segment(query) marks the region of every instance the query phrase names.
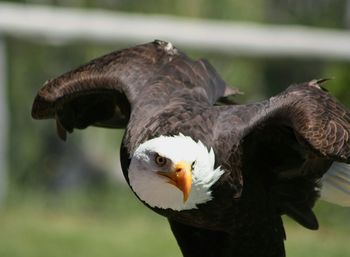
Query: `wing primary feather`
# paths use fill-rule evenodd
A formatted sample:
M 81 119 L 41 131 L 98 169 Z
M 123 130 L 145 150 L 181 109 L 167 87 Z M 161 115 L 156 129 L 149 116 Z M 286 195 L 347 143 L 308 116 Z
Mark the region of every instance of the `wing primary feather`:
M 331 203 L 346 207 L 350 207 L 350 165 L 345 163 L 335 162 L 330 168 L 324 175 L 321 180 L 321 199 Z
M 237 90 L 227 88 L 226 84 L 209 62 L 202 60 L 195 61 L 180 51 L 169 42 L 158 40 L 152 42 L 113 52 L 95 59 L 79 67 L 45 83 L 35 98 L 32 109 L 32 118 L 37 119 L 44 119 L 51 118 L 56 119 L 57 133 L 62 140 L 66 140 L 67 132 L 71 133 L 75 128 L 82 129 L 92 125 L 113 128 L 126 128 L 132 115 L 133 120 L 141 121 L 135 127 L 144 127 L 146 122 L 145 116 L 152 117 L 154 109 L 163 109 L 167 106 L 171 106 L 174 101 L 170 99 L 183 99 L 187 97 L 192 99 L 191 105 L 213 105 L 218 99 L 226 94 L 237 94 Z M 152 108 L 139 108 L 147 106 Z
M 66 141 L 67 139 L 67 133 L 66 131 L 60 122 L 58 117 L 56 117 L 56 128 L 57 134 L 61 140 Z

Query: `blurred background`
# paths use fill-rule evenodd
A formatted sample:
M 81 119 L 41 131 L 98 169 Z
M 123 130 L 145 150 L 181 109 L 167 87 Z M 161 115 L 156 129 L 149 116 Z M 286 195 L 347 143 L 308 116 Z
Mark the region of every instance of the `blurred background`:
M 63 143 L 57 138 L 54 121 L 33 121 L 30 115 L 31 106 L 34 96 L 45 80 L 55 77 L 94 58 L 111 51 L 158 39 L 168 40 L 194 58 L 206 57 L 229 84 L 241 89 L 245 94 L 235 99 L 241 103 L 264 99 L 286 88 L 289 84 L 319 78 L 335 78 L 325 85 L 335 95 L 350 108 L 350 0 L 258 0 L 254 1 L 220 0 L 137 1 L 133 0 L 24 0 L 7 2 L 0 1 L 0 251 L 0 257 L 81 256 L 87 257 L 132 256 L 181 256 L 178 248 L 165 219 L 153 213 L 138 202 L 124 182 L 119 163 L 119 147 L 123 131 L 92 128 L 69 135 L 67 142 Z M 350 256 L 350 208 L 342 208 L 320 201 L 315 208 L 321 225 L 319 231 L 308 231 L 285 217 L 287 237 L 287 256 L 340 257 Z

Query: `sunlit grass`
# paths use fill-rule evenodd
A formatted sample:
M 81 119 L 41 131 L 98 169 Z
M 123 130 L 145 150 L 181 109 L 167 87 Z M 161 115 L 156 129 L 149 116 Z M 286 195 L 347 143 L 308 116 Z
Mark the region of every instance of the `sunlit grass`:
M 297 226 L 291 226 L 291 225 L 287 227 L 287 236 L 286 247 L 288 255 L 286 256 L 292 256 L 301 257 L 306 256 L 329 257 L 350 257 L 349 233 L 341 233 L 334 229 L 327 227 L 323 227 L 318 231 L 309 231 Z
M 286 217 L 284 219 L 285 226 L 287 235 L 286 248 L 289 257 L 301 257 L 305 256 L 326 257 L 350 257 L 350 208 L 345 208 L 326 203 L 326 202 L 319 201 L 314 210 L 319 221 L 320 227 L 318 231 L 310 231 L 298 225 L 293 221 Z
M 104 193 L 92 191 L 80 192 L 68 192 L 56 195 L 32 193 L 28 192 L 11 194 L 9 201 L 0 211 L 0 257 L 7 257 L 84 257 L 141 256 L 146 257 L 169 256 L 181 256 L 178 248 L 165 219 L 155 214 L 139 203 L 127 188 L 123 187 L 116 190 L 108 190 Z M 335 208 L 336 213 L 332 212 L 332 206 L 324 204 L 316 208 L 321 215 L 320 219 L 321 227 L 320 231 L 308 231 L 289 220 L 285 220 L 287 235 L 287 256 L 340 257 L 350 256 L 350 241 L 349 232 L 350 228 L 349 209 L 345 210 Z
M 17 195 L 0 213 L 0 257 L 6 257 L 77 257 L 81 256 L 88 257 L 137 256 L 181 256 L 165 219 L 153 213 L 136 201 L 134 196 L 126 190 L 118 190 L 119 194 L 105 195 L 95 194 L 91 192 L 84 196 L 78 193 L 49 197 L 27 194 L 21 197 Z

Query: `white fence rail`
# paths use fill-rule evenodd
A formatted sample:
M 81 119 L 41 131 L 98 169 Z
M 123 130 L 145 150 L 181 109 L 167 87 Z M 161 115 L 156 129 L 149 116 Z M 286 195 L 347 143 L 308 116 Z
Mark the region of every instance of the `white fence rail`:
M 130 14 L 106 11 L 74 9 L 40 6 L 0 3 L 0 32 L 13 36 L 35 38 L 39 40 L 47 39 L 56 44 L 72 40 L 83 40 L 103 42 L 118 42 L 123 41 L 135 43 L 146 42 L 156 39 L 168 40 L 180 46 L 243 55 L 289 56 L 296 57 L 307 57 L 350 60 L 350 31 L 331 30 L 297 26 L 278 26 L 207 20 L 181 18 L 169 16 L 153 15 Z

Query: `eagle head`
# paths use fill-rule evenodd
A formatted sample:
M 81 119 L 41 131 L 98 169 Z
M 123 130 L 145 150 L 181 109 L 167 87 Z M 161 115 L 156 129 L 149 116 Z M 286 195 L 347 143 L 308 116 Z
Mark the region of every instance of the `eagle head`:
M 150 206 L 165 209 L 169 208 L 176 211 L 196 209 L 198 204 L 206 203 L 212 199 L 211 186 L 220 178 L 224 171 L 214 167 L 215 161 L 215 157 L 213 149 L 208 150 L 200 141 L 196 142 L 190 137 L 180 134 L 176 136 L 162 136 L 146 141 L 138 147 L 132 156 L 128 174 L 130 186 L 140 199 Z

